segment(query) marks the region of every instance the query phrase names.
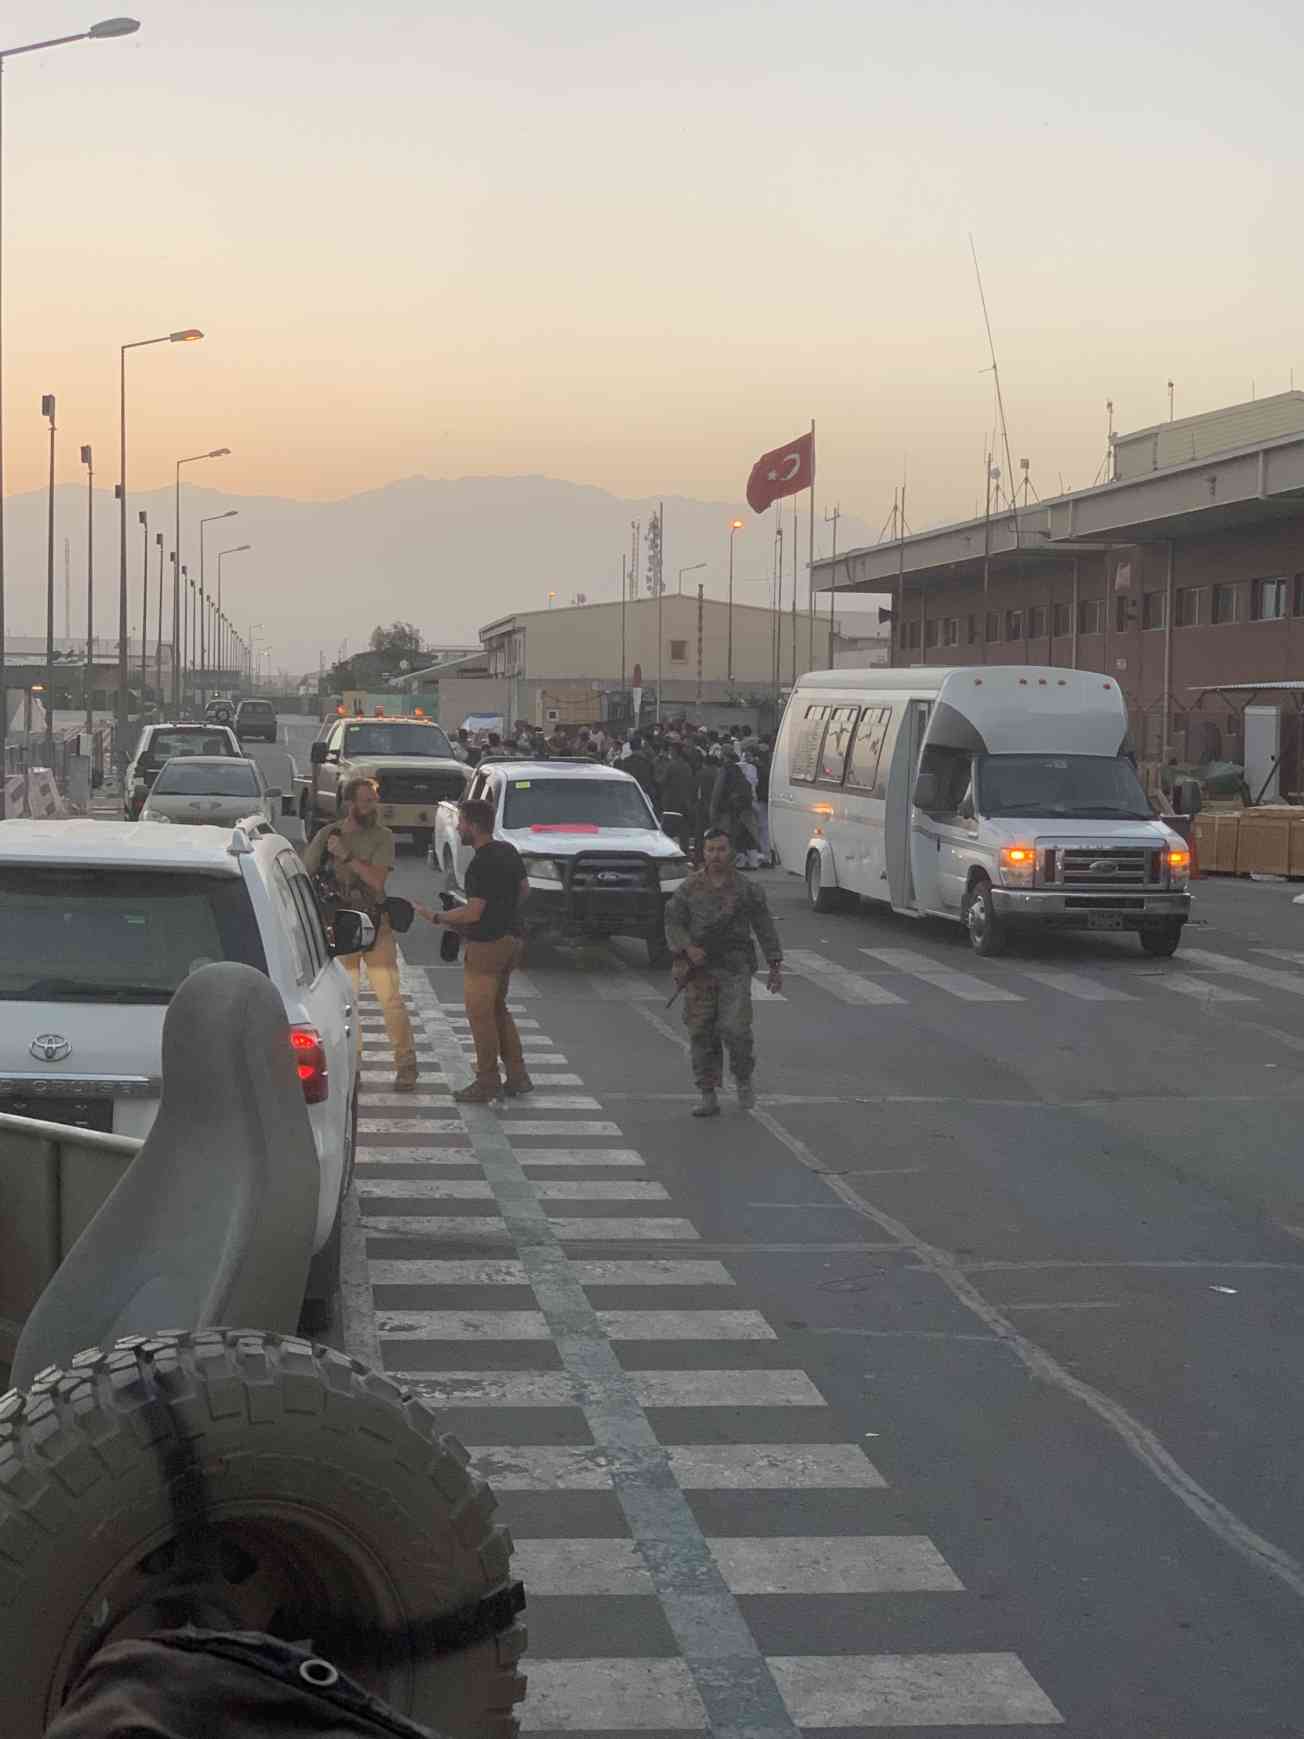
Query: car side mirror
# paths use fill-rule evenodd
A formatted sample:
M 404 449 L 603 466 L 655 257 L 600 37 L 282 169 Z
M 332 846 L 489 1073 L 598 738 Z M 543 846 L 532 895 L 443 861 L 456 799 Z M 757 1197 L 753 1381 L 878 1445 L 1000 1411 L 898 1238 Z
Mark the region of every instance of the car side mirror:
M 927 812 L 936 812 L 940 804 L 940 788 L 937 774 L 925 771 L 917 774 L 913 797 L 913 802 L 916 807 Z
M 1202 811 L 1202 794 L 1199 782 L 1193 779 L 1184 779 L 1176 782 L 1173 789 L 1173 807 L 1175 813 L 1193 816 Z
M 284 794 L 281 788 L 268 788 L 267 795 L 271 800 L 279 800 L 283 798 Z
M 375 925 L 369 916 L 359 910 L 343 909 L 337 911 L 334 916 L 331 953 L 336 956 L 366 951 L 373 946 L 376 938 Z
M 682 813 L 671 811 L 664 811 L 661 818 L 661 829 L 666 835 L 677 839 L 683 830 L 684 820 Z
M 325 762 L 327 749 L 325 742 L 314 742 L 310 747 L 310 765 L 319 766 Z

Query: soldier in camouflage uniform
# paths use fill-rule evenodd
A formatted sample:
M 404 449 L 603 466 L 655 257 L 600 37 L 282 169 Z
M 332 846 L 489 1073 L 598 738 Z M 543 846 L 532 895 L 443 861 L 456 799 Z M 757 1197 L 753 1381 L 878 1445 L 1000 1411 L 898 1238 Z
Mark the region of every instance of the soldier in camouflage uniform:
M 736 874 L 732 846 L 724 829 L 712 828 L 704 836 L 705 869 L 689 879 L 672 897 L 666 908 L 665 933 L 675 959 L 674 980 L 683 988 L 685 1024 L 690 1036 L 693 1073 L 701 1097 L 692 1114 L 700 1118 L 718 1115 L 723 1056 L 726 1047 L 741 1109 L 750 1109 L 755 1105 L 751 981 L 757 963 L 753 930 L 769 966 L 768 987 L 777 994 L 782 984 L 782 947 L 762 888 Z

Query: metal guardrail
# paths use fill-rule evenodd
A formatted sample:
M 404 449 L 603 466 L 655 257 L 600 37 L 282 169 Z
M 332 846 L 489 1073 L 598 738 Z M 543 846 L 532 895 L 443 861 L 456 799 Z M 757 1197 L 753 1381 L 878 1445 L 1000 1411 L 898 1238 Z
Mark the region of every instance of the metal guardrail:
M 0 1113 L 0 1370 L 8 1370 L 24 1321 L 60 1263 L 143 1146 L 140 1140 Z

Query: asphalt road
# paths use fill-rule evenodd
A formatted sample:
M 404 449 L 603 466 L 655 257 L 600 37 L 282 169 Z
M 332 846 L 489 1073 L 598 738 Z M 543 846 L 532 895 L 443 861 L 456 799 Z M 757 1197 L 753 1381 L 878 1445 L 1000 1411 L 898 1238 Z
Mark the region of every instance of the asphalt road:
M 534 1099 L 458 1117 L 445 1092 L 466 1077 L 457 969 L 438 965 L 438 936 L 420 925 L 403 940 L 428 1074 L 425 1104 L 388 1100 L 385 1038 L 370 1015 L 355 1282 L 354 1341 L 432 1391 L 495 1485 L 530 1593 L 528 1731 L 869 1734 L 1050 1729 L 1081 1735 L 1256 1739 L 1304 1733 L 1300 1639 L 1304 1601 L 1304 1178 L 1300 1164 L 1304 917 L 1297 886 L 1204 880 L 1183 950 L 1171 963 L 1146 958 L 1131 938 L 1062 939 L 980 963 L 958 931 L 871 911 L 817 917 L 795 879 L 764 875 L 791 963 L 783 1000 L 758 1003 L 761 1109 L 695 1122 L 679 1020 L 637 946 L 532 950 L 517 996 L 540 1085 Z M 422 859 L 401 855 L 392 890 L 429 899 L 433 880 Z

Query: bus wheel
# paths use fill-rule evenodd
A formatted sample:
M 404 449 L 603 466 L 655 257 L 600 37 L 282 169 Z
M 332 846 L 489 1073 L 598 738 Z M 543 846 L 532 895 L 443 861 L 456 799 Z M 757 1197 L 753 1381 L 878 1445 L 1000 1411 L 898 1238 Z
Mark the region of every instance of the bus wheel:
M 971 889 L 966 899 L 964 910 L 964 918 L 970 941 L 975 952 L 984 957 L 993 957 L 1004 952 L 1007 940 L 1006 927 L 996 914 L 991 885 L 986 879 L 979 879 Z
M 836 909 L 838 902 L 837 894 L 838 890 L 826 887 L 823 882 L 821 858 L 817 852 L 812 852 L 808 857 L 806 869 L 806 880 L 809 902 L 812 910 L 818 913 L 828 913 Z

